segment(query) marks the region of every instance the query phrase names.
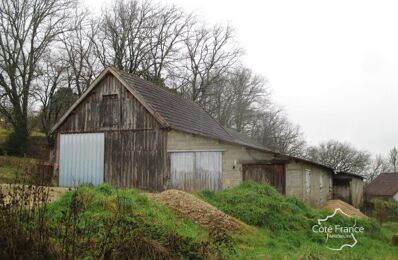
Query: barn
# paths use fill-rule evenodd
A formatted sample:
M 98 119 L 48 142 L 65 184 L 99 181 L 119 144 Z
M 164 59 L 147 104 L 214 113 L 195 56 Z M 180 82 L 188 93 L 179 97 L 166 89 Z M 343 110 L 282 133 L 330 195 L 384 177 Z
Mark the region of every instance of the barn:
M 352 205 L 357 208 L 361 208 L 363 205 L 363 198 L 364 182 L 363 177 L 358 175 L 344 172 L 337 172 L 333 177 L 333 199 L 338 199 L 346 202 Z
M 120 187 L 134 187 L 151 191 L 159 191 L 170 188 L 175 188 L 190 191 L 205 189 L 219 190 L 237 185 L 243 180 L 250 180 L 269 183 L 283 194 L 296 196 L 314 205 L 321 205 L 332 197 L 332 181 L 333 169 L 320 164 L 274 152 L 258 144 L 242 134 L 230 129 L 225 129 L 198 105 L 174 92 L 109 66 L 96 79 L 92 84 L 55 125 L 52 130 L 56 137 L 56 144 L 52 154 L 52 161 L 59 166 L 59 186 L 74 186 L 84 183 L 98 184 L 104 182 Z

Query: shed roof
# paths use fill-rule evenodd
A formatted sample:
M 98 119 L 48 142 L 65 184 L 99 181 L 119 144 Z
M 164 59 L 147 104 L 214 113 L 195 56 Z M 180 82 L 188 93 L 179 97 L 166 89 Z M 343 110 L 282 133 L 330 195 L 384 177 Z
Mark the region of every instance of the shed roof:
M 344 176 L 351 177 L 355 178 L 364 179 L 364 177 L 360 175 L 352 173 L 344 172 L 338 171 L 340 172 L 337 172 L 335 176 L 337 177 L 340 176 Z
M 398 193 L 398 173 L 383 173 L 378 176 L 367 186 L 365 190 L 366 194 L 370 195 L 383 196 L 392 196 Z

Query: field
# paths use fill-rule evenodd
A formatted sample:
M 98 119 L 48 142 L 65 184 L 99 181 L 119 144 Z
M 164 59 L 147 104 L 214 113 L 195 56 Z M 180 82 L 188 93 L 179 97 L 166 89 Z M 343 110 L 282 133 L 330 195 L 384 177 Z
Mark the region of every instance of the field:
M 36 162 L 36 160 L 31 158 L 24 158 L 8 156 L 0 156 L 0 183 L 14 183 L 19 182 L 26 177 L 25 174 L 29 168 L 33 167 Z
M 107 184 L 96 186 L 82 186 L 76 190 L 67 191 L 57 200 L 51 203 L 48 198 L 50 191 L 32 186 L 20 186 L 6 190 L 4 185 L 0 185 L 1 192 L 25 200 L 31 198 L 38 203 L 33 206 L 30 202 L 28 213 L 23 201 L 15 200 L 13 206 L 8 205 L 4 197 L 0 196 L 0 241 L 8 241 L 5 243 L 0 242 L 0 258 L 88 258 L 132 258 L 138 256 L 149 259 L 313 259 L 398 259 L 398 246 L 394 246 L 389 243 L 394 233 L 398 233 L 398 222 L 388 222 L 381 224 L 373 218 L 356 219 L 356 225 L 364 227 L 364 233 L 357 236 L 358 244 L 351 248 L 345 248 L 341 251 L 334 251 L 326 248 L 324 235 L 312 231 L 311 227 L 317 223 L 317 219 L 330 215 L 329 211 L 312 208 L 297 199 L 282 196 L 271 187 L 251 182 L 246 182 L 237 187 L 218 192 L 202 191 L 193 196 L 183 192 L 169 191 L 158 194 L 148 194 L 135 189 L 116 189 Z M 31 159 L 24 159 L 9 157 L 0 157 L 0 179 L 11 182 L 19 174 L 18 170 L 31 163 Z M 336 215 L 330 223 L 349 226 L 354 224 L 354 219 Z

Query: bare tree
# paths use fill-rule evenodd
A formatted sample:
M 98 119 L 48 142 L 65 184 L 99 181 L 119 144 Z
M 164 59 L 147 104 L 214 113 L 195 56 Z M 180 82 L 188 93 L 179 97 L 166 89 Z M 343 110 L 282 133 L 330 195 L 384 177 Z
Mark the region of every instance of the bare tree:
M 210 101 L 212 97 L 210 91 L 213 86 L 238 64 L 239 58 L 242 54 L 242 50 L 234 45 L 233 31 L 231 27 L 216 26 L 210 29 L 194 24 L 189 28 L 189 32 L 184 41 L 186 53 L 179 71 L 174 74 L 174 78 L 177 79 L 177 83 L 179 90 L 191 99 L 204 106 Z M 213 87 L 213 91 L 216 91 Z
M 177 52 L 186 30 L 188 24 L 191 19 L 191 15 L 186 15 L 181 9 L 174 6 L 170 6 L 156 5 L 149 1 L 143 1 L 131 0 L 127 1 L 119 0 L 114 3 L 112 7 L 103 12 L 98 32 L 94 40 L 96 53 L 104 67 L 105 65 L 113 64 L 120 69 L 158 83 L 162 83 L 165 76 L 165 70 L 169 69 L 173 63 L 179 59 Z
M 244 129 L 256 114 L 256 111 L 260 109 L 269 103 L 269 90 L 266 86 L 266 82 L 263 76 L 254 74 L 250 69 L 242 67 L 238 67 L 224 76 L 219 80 L 211 85 L 209 92 L 209 101 L 205 109 L 224 126 L 229 128 L 233 128 L 239 132 L 243 131 Z
M 111 64 L 122 70 L 139 75 L 143 71 L 144 60 L 149 56 L 149 41 L 151 34 L 153 17 L 156 13 L 155 8 L 149 1 L 140 2 L 135 0 L 126 1 L 118 0 L 109 8 L 105 9 L 101 15 L 102 18 L 99 23 L 98 33 L 94 40 L 96 53 L 104 67 Z
M 56 91 L 59 87 L 63 75 L 66 70 L 66 65 L 62 61 L 56 54 L 49 52 L 43 58 L 42 62 L 38 66 L 37 70 L 39 74 L 35 82 L 35 95 L 41 106 L 40 116 L 39 116 L 41 128 L 46 134 L 48 143 L 51 147 L 52 143 L 49 137 L 50 128 L 55 119 L 53 119 L 52 106 L 52 100 L 54 95 Z
M 65 72 L 67 75 L 67 81 L 68 87 L 74 90 L 79 97 L 85 91 L 102 68 L 100 65 L 99 60 L 94 51 L 95 47 L 93 39 L 95 38 L 98 29 L 94 21 L 90 19 L 88 11 L 83 9 L 84 10 L 77 9 L 75 12 L 75 16 L 71 22 L 72 24 L 72 30 L 66 32 L 60 35 L 62 46 L 58 52 L 63 54 L 61 58 L 67 64 Z
M 391 149 L 389 153 L 389 162 L 392 166 L 394 173 L 397 173 L 398 159 L 398 151 L 396 147 L 395 147 Z
M 308 155 L 310 159 L 331 167 L 339 171 L 360 174 L 364 175 L 367 168 L 371 162 L 370 154 L 366 151 L 358 150 L 348 143 L 344 143 L 334 140 L 330 140 L 330 141 L 322 143 L 317 146 L 311 147 L 308 150 Z
M 369 182 L 373 181 L 378 175 L 389 170 L 389 164 L 387 160 L 380 155 L 377 155 L 372 161 L 368 170 L 365 176 L 366 177 L 366 181 Z
M 152 18 L 152 25 L 151 36 L 149 39 L 149 54 L 145 62 L 148 69 L 146 79 L 150 80 L 156 83 L 164 84 L 165 70 L 169 71 L 174 69 L 175 64 L 180 61 L 180 55 L 178 55 L 183 46 L 181 44 L 184 38 L 183 38 L 187 33 L 188 26 L 192 20 L 192 15 L 186 15 L 181 9 L 174 6 L 164 6 L 157 9 L 156 14 Z
M 294 156 L 303 157 L 305 151 L 306 143 L 304 139 L 303 134 L 299 126 L 295 125 L 289 121 L 285 113 L 279 108 L 270 105 L 265 109 L 258 111 L 256 116 L 249 126 L 248 130 L 251 136 L 265 146 L 278 152 Z
M 52 43 L 56 40 L 57 36 L 69 29 L 68 21 L 70 17 L 70 11 L 75 4 L 73 0 L 4 0 L 0 2 L 0 113 L 5 115 L 14 128 L 14 137 L 11 136 L 12 144 L 18 153 L 22 153 L 26 151 L 29 134 L 28 127 L 28 108 L 31 101 L 32 83 L 37 76 L 37 65 L 43 54 Z

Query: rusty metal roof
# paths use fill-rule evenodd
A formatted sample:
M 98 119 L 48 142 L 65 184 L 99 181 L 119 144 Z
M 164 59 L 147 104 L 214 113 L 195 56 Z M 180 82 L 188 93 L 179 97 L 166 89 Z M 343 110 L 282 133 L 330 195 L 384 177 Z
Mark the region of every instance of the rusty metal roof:
M 382 173 L 374 179 L 366 188 L 365 191 L 367 195 L 386 196 L 392 196 L 398 193 L 398 173 Z

